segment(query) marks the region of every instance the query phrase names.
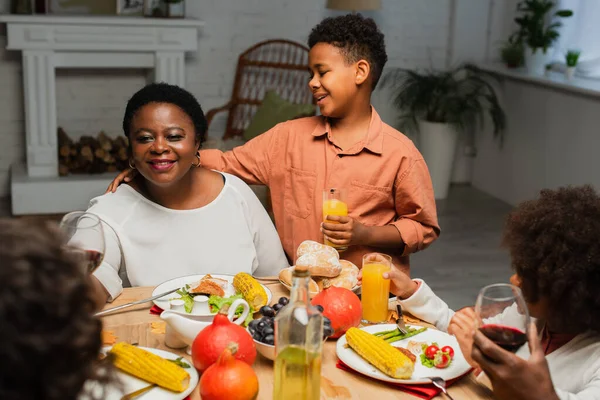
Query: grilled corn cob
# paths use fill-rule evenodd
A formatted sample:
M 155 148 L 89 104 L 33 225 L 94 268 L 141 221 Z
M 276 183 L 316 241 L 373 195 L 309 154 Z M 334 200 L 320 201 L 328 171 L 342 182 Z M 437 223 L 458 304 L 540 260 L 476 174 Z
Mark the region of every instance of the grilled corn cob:
M 380 338 L 360 329 L 352 327 L 346 333 L 346 339 L 351 348 L 359 354 L 364 359 L 390 377 L 398 379 L 407 379 L 411 377 L 414 369 L 414 364 L 408 357 Z
M 259 309 L 267 304 L 268 297 L 266 292 L 260 283 L 249 274 L 241 272 L 234 276 L 233 283 L 234 288 L 238 291 L 255 311 L 258 311 Z
M 159 356 L 137 347 L 124 342 L 121 342 L 114 345 L 110 351 L 114 356 L 114 365 L 119 369 L 136 377 L 164 388 L 177 392 L 182 392 L 188 388 L 190 379 L 189 374 L 182 368 L 174 363 Z

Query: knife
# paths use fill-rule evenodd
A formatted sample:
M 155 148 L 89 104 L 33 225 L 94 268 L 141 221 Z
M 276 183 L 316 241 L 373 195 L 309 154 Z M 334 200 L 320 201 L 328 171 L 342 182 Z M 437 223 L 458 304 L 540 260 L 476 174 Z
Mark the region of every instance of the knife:
M 109 313 L 123 309 L 132 306 L 149 302 L 167 295 L 173 293 L 181 288 L 176 288 L 169 291 L 144 299 L 128 303 L 118 306 L 104 310 L 95 314 L 94 316 L 99 317 Z

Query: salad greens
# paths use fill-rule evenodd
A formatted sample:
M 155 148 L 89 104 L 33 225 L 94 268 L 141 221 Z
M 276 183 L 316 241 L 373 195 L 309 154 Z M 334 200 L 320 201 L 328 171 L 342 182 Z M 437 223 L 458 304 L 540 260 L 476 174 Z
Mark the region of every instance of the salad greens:
M 241 293 L 233 296 L 228 297 L 224 297 L 213 295 L 210 296 L 208 301 L 209 307 L 211 312 L 216 313 L 223 307 L 226 305 L 231 305 L 235 300 L 240 299 L 244 299 Z M 250 310 L 242 326 L 247 326 L 253 319 L 253 315 L 254 311 L 251 306 L 249 306 Z M 243 307 L 240 306 L 236 309 L 235 314 L 236 317 L 243 313 Z
M 188 290 L 190 286 L 186 284 L 185 287 L 181 288 L 175 292 L 180 295 L 182 300 L 184 301 L 184 308 L 187 313 L 191 313 L 193 308 L 194 302 L 193 297 L 188 291 Z

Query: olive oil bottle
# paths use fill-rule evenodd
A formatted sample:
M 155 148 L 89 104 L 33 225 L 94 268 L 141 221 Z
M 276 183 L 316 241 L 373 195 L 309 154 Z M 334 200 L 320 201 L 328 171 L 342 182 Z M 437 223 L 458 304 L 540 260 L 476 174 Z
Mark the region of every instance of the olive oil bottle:
M 300 267 L 296 266 L 293 273 L 291 295 L 289 304 L 280 310 L 275 319 L 275 337 L 276 357 L 274 369 L 274 385 L 273 400 L 320 400 L 321 359 L 323 340 L 323 317 L 319 310 L 311 305 L 309 299 L 309 287 L 310 275 L 307 267 Z

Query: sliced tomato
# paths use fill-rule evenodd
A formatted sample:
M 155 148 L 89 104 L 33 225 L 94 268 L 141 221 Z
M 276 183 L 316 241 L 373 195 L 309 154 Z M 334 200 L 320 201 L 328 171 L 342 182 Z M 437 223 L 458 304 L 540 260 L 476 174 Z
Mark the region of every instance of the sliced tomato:
M 426 348 L 424 353 L 426 357 L 430 359 L 434 359 L 434 358 L 439 351 L 440 350 L 438 346 L 434 345 L 431 345 Z
M 451 359 L 449 355 L 440 351 L 436 354 L 434 358 L 433 363 L 436 368 L 442 369 L 448 367 L 451 361 Z
M 450 357 L 452 360 L 454 357 L 454 349 L 450 346 L 445 346 L 441 348 L 441 350 L 443 353 L 447 353 Z

